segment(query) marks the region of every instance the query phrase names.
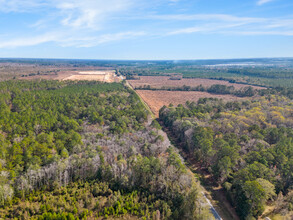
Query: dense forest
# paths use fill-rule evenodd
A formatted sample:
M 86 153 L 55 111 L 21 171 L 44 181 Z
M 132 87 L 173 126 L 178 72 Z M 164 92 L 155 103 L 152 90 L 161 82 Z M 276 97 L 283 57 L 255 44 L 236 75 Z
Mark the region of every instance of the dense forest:
M 207 61 L 107 61 L 83 60 L 37 60 L 27 59 L 13 60 L 1 59 L 0 63 L 4 72 L 8 61 L 12 63 L 11 72 L 8 74 L 11 80 L 0 82 L 0 219 L 117 219 L 121 218 L 138 219 L 213 219 L 206 201 L 202 194 L 198 181 L 186 166 L 177 148 L 173 147 L 160 125 L 150 114 L 135 92 L 124 83 L 75 82 L 65 81 L 35 80 L 31 81 L 17 80 L 19 75 L 11 73 L 16 69 L 22 69 L 22 65 L 31 65 L 37 75 L 40 67 L 45 67 L 41 75 L 51 71 L 55 71 L 85 67 L 116 68 L 116 74 L 121 74 L 130 79 L 138 79 L 142 75 L 167 75 L 173 77 L 180 73 L 185 78 L 204 78 L 227 80 L 231 83 L 247 84 L 247 87 L 237 90 L 232 86 L 218 85 L 190 87 L 191 86 L 153 88 L 149 85 L 135 89 L 183 91 L 204 91 L 212 94 L 233 95 L 247 98 L 236 102 L 225 102 L 221 100 L 204 98 L 195 103 L 190 101 L 184 105 L 163 107 L 160 111 L 159 121 L 170 134 L 176 145 L 190 161 L 196 161 L 197 166 L 212 176 L 213 181 L 221 188 L 241 219 L 255 219 L 266 216 L 277 216 L 286 218 L 293 216 L 293 95 L 292 60 L 273 60 L 267 59 Z M 269 87 L 262 90 L 256 90 L 248 85 L 260 85 Z M 256 65 L 237 65 L 242 62 L 256 63 Z M 8 80 L 7 75 L 0 80 Z M 23 71 L 24 76 L 31 74 Z M 59 68 L 50 70 L 54 66 Z
M 189 170 L 185 166 L 181 157 L 172 146 L 156 121 L 152 121 L 147 111 L 134 91 L 119 83 L 106 84 L 97 82 L 39 81 L 13 81 L 0 82 L 0 218 L 7 219 L 77 219 L 119 217 L 125 216 L 144 219 L 198 219 L 209 218 L 210 214 L 201 195 L 197 181 Z
M 160 119 L 176 139 L 179 144 L 189 157 L 199 161 L 202 167 L 212 174 L 217 183 L 225 189 L 227 196 L 235 207 L 241 219 L 256 219 L 264 213 L 267 204 L 273 205 L 274 209 L 271 214 L 277 214 L 288 217 L 293 215 L 293 128 L 293 102 L 289 99 L 282 96 L 270 95 L 239 102 L 225 102 L 221 100 L 210 98 L 200 99 L 197 103 L 189 102 L 184 105 L 164 107 L 160 110 Z

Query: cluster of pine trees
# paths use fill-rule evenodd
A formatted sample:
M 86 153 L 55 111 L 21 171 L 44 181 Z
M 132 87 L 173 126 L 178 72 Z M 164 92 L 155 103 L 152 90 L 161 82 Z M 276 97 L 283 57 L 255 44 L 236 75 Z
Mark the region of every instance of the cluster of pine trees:
M 293 208 L 292 195 L 293 177 L 292 173 L 293 167 L 293 104 L 291 100 L 282 96 L 269 95 L 250 100 L 239 102 L 230 102 L 226 103 L 221 100 L 213 99 L 201 99 L 196 103 L 187 102 L 186 106 L 180 105 L 176 107 L 163 107 L 160 111 L 160 118 L 167 127 L 172 130 L 174 135 L 183 146 L 185 151 L 193 158 L 200 162 L 213 175 L 217 182 L 225 188 L 228 197 L 235 207 L 239 215 L 243 219 L 248 219 L 257 218 L 264 212 L 266 203 L 272 203 L 276 200 L 277 207 L 273 212 L 285 215 L 292 215 Z
M 199 190 L 198 184 L 193 175 L 185 166 L 182 159 L 161 130 L 157 122 L 151 121 L 147 111 L 136 94 L 122 84 L 117 83 L 107 84 L 97 82 L 19 81 L 0 82 L 0 218 L 9 219 L 17 218 L 22 219 L 85 219 L 130 216 L 134 218 L 151 219 L 202 219 L 210 215 Z

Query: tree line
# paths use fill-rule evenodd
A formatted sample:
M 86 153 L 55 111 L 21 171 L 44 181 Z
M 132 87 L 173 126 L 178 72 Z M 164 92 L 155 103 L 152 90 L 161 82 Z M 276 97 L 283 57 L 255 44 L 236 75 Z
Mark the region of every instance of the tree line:
M 61 81 L 13 81 L 0 82 L 0 217 L 6 219 L 20 218 L 25 219 L 78 219 L 132 216 L 145 219 L 201 219 L 211 215 L 205 205 L 197 181 L 185 166 L 183 160 L 160 129 L 158 123 L 154 121 L 150 122 L 150 117 L 135 92 L 119 83 L 110 84 L 84 81 L 77 82 Z
M 197 103 L 187 102 L 185 106 L 181 105 L 174 107 L 163 107 L 160 111 L 160 118 L 171 131 L 188 155 L 198 161 L 207 171 L 211 173 L 218 183 L 226 190 L 227 196 L 242 219 L 256 219 L 261 216 L 267 203 L 278 205 L 271 214 L 292 215 L 292 194 L 293 178 L 292 174 L 293 154 L 293 134 L 292 101 L 282 96 L 270 95 L 240 102 L 225 102 L 221 100 L 210 98 L 200 99 Z
M 183 85 L 185 86 L 175 87 L 166 87 L 164 86 L 160 88 L 154 88 L 149 85 L 140 86 L 135 88 L 137 90 L 146 90 L 161 91 L 159 90 L 168 91 L 194 91 L 207 92 L 213 94 L 219 94 L 228 95 L 226 94 L 234 95 L 240 97 L 251 97 L 256 95 L 259 94 L 259 91 L 250 86 L 245 87 L 238 90 L 236 90 L 234 86 L 230 86 L 218 84 L 214 84 L 209 87 L 205 87 L 201 85 L 194 87 Z

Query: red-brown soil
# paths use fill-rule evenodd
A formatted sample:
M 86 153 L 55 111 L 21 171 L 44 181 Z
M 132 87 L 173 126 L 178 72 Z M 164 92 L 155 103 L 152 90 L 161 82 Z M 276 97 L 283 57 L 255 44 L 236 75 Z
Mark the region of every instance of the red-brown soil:
M 179 104 L 185 104 L 187 100 L 192 102 L 192 101 L 196 102 L 201 98 L 217 98 L 222 99 L 226 101 L 240 100 L 243 99 L 232 95 L 219 95 L 211 94 L 206 92 L 190 91 L 162 91 L 142 90 L 138 90 L 135 92 L 137 92 L 150 108 L 154 114 L 158 117 L 160 108 L 161 108 L 165 105 L 167 106 L 171 103 L 175 106 Z
M 218 84 L 230 86 L 234 86 L 236 90 L 237 89 L 238 89 L 249 86 L 249 85 L 233 83 L 229 83 L 228 81 L 207 79 L 195 78 L 190 79 L 184 78 L 181 80 L 170 80 L 170 76 L 140 76 L 140 80 L 130 80 L 128 81 L 133 88 L 135 88 L 146 85 L 146 86 L 150 85 L 150 87 L 155 88 L 160 88 L 164 86 L 167 87 L 180 87 L 185 85 L 188 86 L 195 87 L 201 85 L 205 87 L 210 87 L 211 85 Z M 252 85 L 253 88 L 258 89 L 264 89 L 263 87 L 253 86 Z

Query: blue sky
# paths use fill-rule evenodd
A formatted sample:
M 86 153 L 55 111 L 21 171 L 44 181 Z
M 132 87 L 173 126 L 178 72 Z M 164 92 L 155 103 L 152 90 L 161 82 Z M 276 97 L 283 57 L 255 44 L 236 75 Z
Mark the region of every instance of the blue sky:
M 177 60 L 182 59 L 212 59 L 235 58 L 272 57 L 293 57 L 293 0 L 287 0 L 152 0 L 0 0 L 0 57 L 51 58 L 109 59 L 148 59 L 152 60 L 161 59 Z

